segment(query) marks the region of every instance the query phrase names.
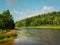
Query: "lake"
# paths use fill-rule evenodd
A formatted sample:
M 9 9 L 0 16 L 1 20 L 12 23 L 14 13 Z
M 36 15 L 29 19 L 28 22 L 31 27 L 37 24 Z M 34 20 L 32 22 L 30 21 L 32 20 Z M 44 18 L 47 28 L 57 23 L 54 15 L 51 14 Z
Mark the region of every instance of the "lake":
M 60 29 L 41 29 L 37 28 L 39 29 L 35 28 L 31 29 L 32 28 L 22 28 L 18 30 L 17 31 L 18 36 L 17 37 L 14 41 L 13 45 L 60 45 Z

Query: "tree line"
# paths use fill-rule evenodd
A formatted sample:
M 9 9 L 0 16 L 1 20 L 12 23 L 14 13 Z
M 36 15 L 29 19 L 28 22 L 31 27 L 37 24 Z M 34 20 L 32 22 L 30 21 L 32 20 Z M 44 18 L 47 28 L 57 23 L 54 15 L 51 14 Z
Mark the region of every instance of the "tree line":
M 16 25 L 16 27 L 25 27 L 30 26 L 34 26 L 47 25 L 60 25 L 60 12 L 53 12 L 51 13 L 43 14 L 36 16 L 35 16 L 21 20 L 15 23 Z
M 4 10 L 2 14 L 0 14 L 0 29 L 14 29 L 15 26 L 14 21 L 12 15 L 11 15 L 9 10 L 5 11 Z

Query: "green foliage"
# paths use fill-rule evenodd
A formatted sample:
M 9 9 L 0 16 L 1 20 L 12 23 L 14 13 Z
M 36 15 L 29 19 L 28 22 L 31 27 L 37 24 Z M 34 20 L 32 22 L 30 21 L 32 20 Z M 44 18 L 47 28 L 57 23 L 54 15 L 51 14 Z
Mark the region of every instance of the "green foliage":
M 0 29 L 14 29 L 15 26 L 13 18 L 8 9 L 7 11 L 5 11 L 1 14 L 0 15 Z
M 60 25 L 60 12 L 53 12 L 51 13 L 43 14 L 36 16 L 28 18 L 25 19 L 20 21 L 16 22 L 16 27 L 22 27 L 26 26 L 24 27 L 29 26 L 34 26 L 47 25 Z

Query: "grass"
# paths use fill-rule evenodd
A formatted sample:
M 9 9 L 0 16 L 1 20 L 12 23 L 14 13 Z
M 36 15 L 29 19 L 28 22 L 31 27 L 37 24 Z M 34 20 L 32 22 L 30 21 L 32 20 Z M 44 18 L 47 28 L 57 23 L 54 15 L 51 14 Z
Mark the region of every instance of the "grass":
M 14 41 L 14 38 L 12 38 L 8 39 L 0 40 L 0 45 L 12 45 Z
M 5 30 L 1 30 L 0 28 L 0 45 L 12 45 L 13 42 L 17 35 L 17 34 L 16 30 L 7 30 L 9 31 Z
M 34 26 L 22 27 L 19 28 L 56 28 L 60 29 L 60 26 L 58 25 L 42 25 L 40 26 Z

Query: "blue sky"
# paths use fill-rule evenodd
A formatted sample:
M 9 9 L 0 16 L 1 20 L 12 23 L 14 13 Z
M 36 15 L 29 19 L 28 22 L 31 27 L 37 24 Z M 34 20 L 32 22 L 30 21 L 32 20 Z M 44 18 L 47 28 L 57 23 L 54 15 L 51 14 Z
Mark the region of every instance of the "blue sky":
M 60 0 L 0 0 L 0 13 L 1 13 L 5 10 L 10 10 L 11 13 L 14 18 L 14 20 L 15 22 L 28 17 L 34 16 L 39 14 L 51 12 L 56 11 L 60 11 Z

